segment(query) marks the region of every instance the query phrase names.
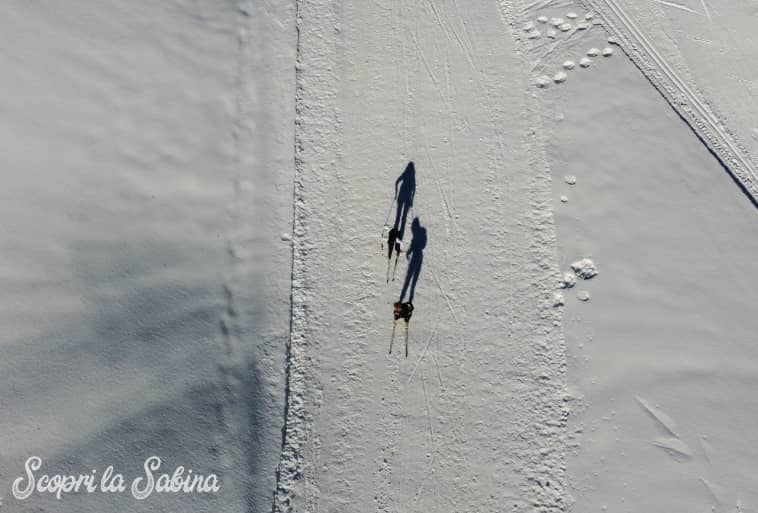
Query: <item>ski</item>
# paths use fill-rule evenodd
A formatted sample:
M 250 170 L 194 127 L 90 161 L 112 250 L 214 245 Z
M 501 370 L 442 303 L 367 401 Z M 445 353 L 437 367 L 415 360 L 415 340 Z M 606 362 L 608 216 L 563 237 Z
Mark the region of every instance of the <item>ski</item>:
M 391 339 L 389 349 L 389 354 L 391 354 L 392 350 L 393 343 L 394 339 L 397 320 L 393 320 L 393 325 Z
M 395 279 L 396 271 L 398 263 L 399 257 L 399 250 L 396 254 L 396 258 L 394 267 L 392 275 L 392 280 L 394 283 Z M 388 271 L 389 273 L 389 269 L 388 267 Z M 388 265 L 389 267 L 389 262 Z
M 407 359 L 408 355 L 408 333 L 409 323 L 407 320 L 405 323 L 405 356 Z

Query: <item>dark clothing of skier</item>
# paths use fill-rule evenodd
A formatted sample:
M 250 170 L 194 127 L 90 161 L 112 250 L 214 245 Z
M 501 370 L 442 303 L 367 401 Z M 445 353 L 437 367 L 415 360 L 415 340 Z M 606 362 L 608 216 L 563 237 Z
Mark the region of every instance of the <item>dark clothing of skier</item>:
M 398 234 L 398 230 L 392 227 L 389 231 L 387 242 L 388 250 L 387 275 L 386 280 L 388 284 L 390 280 L 390 269 L 393 252 L 395 253 L 395 263 L 392 275 L 392 281 L 394 281 L 396 271 L 400 253 L 402 252 L 402 241 Z
M 393 326 L 391 339 L 390 343 L 389 352 L 391 355 L 394 340 L 397 321 L 402 318 L 405 322 L 404 323 L 405 356 L 407 359 L 408 353 L 408 332 L 409 322 L 411 318 L 414 307 L 410 302 L 405 303 L 397 302 L 393 306 Z
M 389 230 L 388 241 L 388 259 L 392 258 L 393 251 L 395 251 L 398 256 L 401 251 L 401 242 L 398 237 L 398 231 L 395 227 Z
M 395 321 L 396 321 L 402 318 L 407 324 L 410 320 L 414 307 L 411 302 L 405 303 L 396 302 L 393 306 L 393 316 Z

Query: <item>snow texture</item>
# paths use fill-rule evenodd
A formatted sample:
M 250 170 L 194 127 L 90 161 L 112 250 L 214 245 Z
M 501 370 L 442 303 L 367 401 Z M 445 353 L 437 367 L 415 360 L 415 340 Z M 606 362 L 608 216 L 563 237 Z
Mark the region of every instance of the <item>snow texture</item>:
M 758 376 L 756 297 L 758 194 L 755 5 L 721 0 L 487 0 L 474 6 L 457 0 L 408 2 L 329 0 L 106 2 L 11 2 L 4 8 L 0 125 L 5 162 L 0 218 L 3 359 L 0 365 L 2 511 L 108 512 L 115 511 L 249 512 L 532 511 L 587 511 L 754 511 L 758 503 L 755 386 Z M 6 492 L 31 454 L 42 454 L 50 474 L 110 466 L 135 476 L 147 455 L 160 454 L 168 465 L 219 473 L 223 492 L 214 496 L 167 494 L 137 503 L 127 495 L 37 496 L 22 504 Z M 395 281 L 387 278 L 386 232 L 395 217 L 394 184 L 412 160 L 416 174 Z M 393 302 L 412 298 L 415 308 L 408 332 L 409 352 L 389 351 Z M 603 263 L 604 279 L 576 283 L 598 275 L 594 261 L 576 255 L 594 255 Z M 402 348 L 405 327 L 400 323 L 393 343 Z
M 567 414 L 563 346 L 551 289 L 557 274 L 549 181 L 536 130 L 540 117 L 525 73 L 512 73 L 528 65 L 515 57 L 515 33 L 524 25 L 507 25 L 493 3 L 478 9 L 459 9 L 453 4 L 407 4 L 387 12 L 378 2 L 356 6 L 311 0 L 299 2 L 293 291 L 293 320 L 289 354 L 288 410 L 274 511 L 390 511 L 411 507 L 425 511 L 566 510 L 570 501 L 565 485 L 564 455 Z M 397 299 L 399 284 L 384 283 L 385 256 L 369 252 L 393 194 L 393 183 L 409 159 L 414 161 L 418 183 L 413 213 L 427 229 L 428 239 L 410 329 L 410 355 L 387 354 L 391 324 L 391 303 Z M 382 87 L 376 87 L 374 75 L 383 76 Z
M 571 265 L 572 270 L 574 271 L 577 277 L 587 280 L 592 278 L 598 274 L 596 266 L 593 260 L 588 258 L 584 258 L 574 262 Z
M 4 513 L 27 511 L 84 512 L 200 511 L 233 512 L 270 510 L 279 453 L 284 402 L 284 347 L 289 335 L 290 244 L 278 240 L 281 233 L 290 230 L 292 212 L 294 11 L 289 4 L 265 7 L 261 2 L 109 2 L 7 2 L 0 23 L 3 38 L 0 122 L 3 166 L 0 286 L 3 292 L 0 376 L 1 481 Z M 217 495 L 158 493 L 138 502 L 128 494 L 65 494 L 60 500 L 44 492 L 19 502 L 11 494 L 12 479 L 23 475 L 26 458 L 39 454 L 46 474 L 90 472 L 112 465 L 128 478 L 140 475 L 145 458 L 160 455 L 166 469 L 182 465 L 202 474 L 217 473 L 223 488 Z

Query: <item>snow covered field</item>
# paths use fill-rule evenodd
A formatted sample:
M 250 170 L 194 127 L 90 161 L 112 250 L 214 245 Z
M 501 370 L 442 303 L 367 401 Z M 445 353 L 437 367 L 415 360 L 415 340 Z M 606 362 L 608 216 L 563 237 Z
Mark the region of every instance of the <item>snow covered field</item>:
M 0 415 L 0 493 L 5 511 L 262 511 L 270 508 L 281 437 L 286 342 L 289 335 L 290 247 L 280 236 L 291 224 L 294 57 L 294 7 L 181 1 L 132 3 L 112 1 L 56 4 L 13 2 L 3 8 L 0 92 L 0 141 L 4 157 L 0 231 L 3 308 Z M 224 489 L 218 494 L 155 494 L 142 503 L 125 494 L 69 494 L 59 501 L 43 493 L 18 502 L 11 494 L 12 480 L 24 474 L 24 461 L 35 454 L 44 459 L 41 473 L 64 474 L 97 471 L 100 477 L 109 464 L 129 479 L 141 474 L 144 460 L 155 453 L 169 470 L 181 464 L 199 473 L 219 472 Z
M 369 0 L 77 2 L 9 2 L 1 17 L 0 142 L 5 160 L 0 206 L 0 288 L 3 292 L 0 373 L 0 494 L 2 511 L 360 512 L 639 511 L 758 511 L 756 287 L 758 240 L 755 212 L 758 97 L 753 29 L 758 11 L 748 0 L 475 0 Z M 109 465 L 126 477 L 124 492 L 33 493 L 15 498 L 31 456 L 42 457 L 41 474 L 103 474 Z M 152 454 L 161 457 L 165 473 L 181 465 L 197 474 L 219 476 L 219 491 L 158 493 L 138 501 L 128 487 Z M 400 198 L 411 195 L 400 256 L 394 281 L 380 233 L 395 222 L 395 184 L 402 174 Z M 393 302 L 413 301 L 406 358 L 404 322 L 398 322 L 390 355 Z

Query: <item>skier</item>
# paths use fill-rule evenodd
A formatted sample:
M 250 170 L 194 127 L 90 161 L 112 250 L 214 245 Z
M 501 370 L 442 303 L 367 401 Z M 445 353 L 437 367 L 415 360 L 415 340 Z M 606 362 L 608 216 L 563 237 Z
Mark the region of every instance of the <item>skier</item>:
M 391 259 L 392 259 L 393 251 L 395 252 L 395 263 L 392 278 L 394 282 L 399 256 L 402 251 L 402 240 L 398 229 L 393 227 L 393 228 L 389 230 L 387 241 L 388 251 L 388 259 L 386 277 L 386 282 L 389 283 L 390 279 L 389 275 Z M 388 227 L 389 226 L 385 225 L 385 232 Z M 383 243 L 382 248 L 383 250 Z
M 408 353 L 408 330 L 409 324 L 414 308 L 413 304 L 409 302 L 404 303 L 396 302 L 393 306 L 393 326 L 389 352 L 391 355 L 397 321 L 401 318 L 405 321 L 405 356 L 407 359 Z

